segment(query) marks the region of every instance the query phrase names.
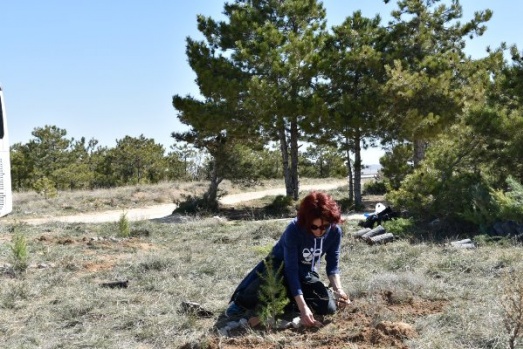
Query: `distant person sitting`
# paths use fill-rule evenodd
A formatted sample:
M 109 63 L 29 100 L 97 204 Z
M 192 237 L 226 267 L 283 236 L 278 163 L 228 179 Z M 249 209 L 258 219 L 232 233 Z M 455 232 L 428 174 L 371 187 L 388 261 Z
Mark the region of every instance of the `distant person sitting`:
M 400 217 L 400 213 L 393 211 L 391 207 L 388 206 L 381 209 L 377 209 L 376 213 L 371 214 L 367 216 L 367 218 L 363 221 L 358 222 L 358 225 L 364 228 L 368 228 L 372 229 L 376 225 L 380 225 L 382 222 L 392 220 Z M 382 205 L 381 203 L 377 205 Z
M 225 314 L 229 317 L 237 317 L 249 310 L 256 312 L 263 305 L 260 301 L 260 287 L 264 281 L 262 276 L 267 275 L 266 265 L 270 265 L 277 272 L 283 263 L 283 282 L 290 301 L 286 309 L 294 309 L 300 313 L 301 323 L 305 326 L 322 326 L 321 322 L 316 319 L 314 315 L 325 315 L 335 313 L 340 302 L 344 305 L 351 302 L 342 287 L 339 274 L 339 262 L 342 231 L 338 224 L 342 221 L 339 207 L 329 195 L 319 192 L 310 192 L 301 202 L 297 216 L 288 226 L 268 256 L 252 270 L 247 275 L 235 290 Z M 328 289 L 320 279 L 318 273 L 321 259 L 325 255 L 326 271 L 332 290 Z

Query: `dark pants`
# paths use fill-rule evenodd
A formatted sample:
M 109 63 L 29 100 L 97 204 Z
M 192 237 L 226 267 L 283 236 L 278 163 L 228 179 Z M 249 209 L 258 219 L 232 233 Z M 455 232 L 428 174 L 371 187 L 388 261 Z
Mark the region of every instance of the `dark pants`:
M 336 303 L 333 294 L 327 288 L 321 280 L 316 272 L 309 272 L 306 277 L 300 280 L 303 296 L 307 304 L 313 313 L 320 315 L 334 314 L 336 310 Z M 230 300 L 247 309 L 255 310 L 258 305 L 260 305 L 259 293 L 264 277 L 267 273 L 266 264 L 263 260 L 243 279 L 234 292 Z M 289 289 L 288 284 L 284 276 L 282 278 L 290 302 L 286 310 L 297 310 L 297 305 Z M 272 263 L 273 272 L 277 271 L 284 262 L 280 260 L 272 259 Z M 272 257 L 267 257 L 266 260 Z

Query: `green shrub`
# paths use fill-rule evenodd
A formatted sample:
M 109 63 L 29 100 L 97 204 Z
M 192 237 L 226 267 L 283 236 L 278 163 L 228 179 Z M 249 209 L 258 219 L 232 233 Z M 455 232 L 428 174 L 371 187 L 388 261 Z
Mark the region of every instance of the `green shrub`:
M 292 197 L 281 195 L 277 195 L 274 199 L 271 204 L 270 204 L 265 207 L 265 212 L 270 215 L 287 215 L 291 214 L 295 210 L 294 203 Z
M 514 242 L 510 237 L 506 236 L 505 237 L 499 236 L 493 236 L 486 234 L 480 234 L 475 236 L 474 235 L 474 240 L 477 244 L 479 246 L 490 246 L 507 247 L 514 246 Z
M 406 218 L 399 218 L 391 220 L 382 222 L 382 226 L 386 229 L 387 232 L 391 233 L 397 237 L 403 238 L 407 238 L 411 237 L 416 234 L 415 226 L 413 218 L 404 219 Z
M 506 181 L 509 189 L 507 192 L 499 191 L 494 192 L 493 196 L 496 203 L 499 208 L 500 218 L 503 220 L 513 220 L 519 222 L 523 222 L 523 185 L 514 179 L 513 177 L 509 176 Z
M 469 193 L 470 191 L 471 204 L 463 209 L 462 217 L 467 221 L 477 225 L 482 233 L 486 233 L 489 226 L 499 219 L 499 212 L 500 214 L 499 206 L 496 202 L 493 196 L 494 192 L 491 188 L 483 184 L 479 184 L 470 186 Z
M 36 180 L 33 186 L 34 190 L 39 194 L 43 196 L 46 200 L 50 198 L 56 197 L 58 192 L 57 191 L 55 184 L 53 181 L 46 177 L 43 177 L 37 180 Z
M 365 183 L 363 193 L 363 195 L 382 195 L 386 194 L 387 190 L 387 186 L 384 180 L 374 180 L 369 182 Z
M 176 213 L 191 214 L 205 213 L 217 211 L 218 207 L 216 202 L 210 202 L 204 198 L 199 198 L 191 196 L 187 196 L 185 200 L 179 204 L 177 208 L 173 211 Z
M 405 177 L 397 189 L 387 194 L 387 199 L 394 207 L 406 209 L 418 221 L 431 221 L 437 218 L 443 223 L 447 224 L 451 223 L 456 229 L 453 233 L 461 232 L 474 233 L 487 233 L 490 229 L 491 224 L 497 221 L 510 220 L 522 221 L 523 213 L 521 207 L 523 191 L 516 181 L 508 178 L 513 177 L 521 181 L 520 142 L 518 133 L 514 131 L 521 121 L 520 114 L 506 114 L 502 111 L 481 108 L 469 112 L 457 123 L 431 141 L 423 160 L 412 173 Z M 510 191 L 506 189 L 509 180 Z
M 489 191 L 489 186 L 485 179 L 478 173 L 464 172 L 453 172 L 424 165 L 411 174 L 407 176 L 399 189 L 387 193 L 386 198 L 395 208 L 407 210 L 417 221 L 429 222 L 437 218 L 449 222 L 472 222 L 478 226 L 489 222 L 493 218 L 486 216 L 492 210 L 488 207 L 480 208 L 487 203 L 480 199 L 483 192 Z
M 478 225 L 481 232 L 486 233 L 493 223 L 500 221 L 515 220 L 513 221 L 523 222 L 523 186 L 512 177 L 508 177 L 506 181 L 508 186 L 509 190 L 505 192 L 501 190 L 494 190 L 493 188 L 480 184 L 474 185 L 470 188 L 471 196 L 471 205 L 465 208 L 463 214 L 463 218 L 468 221 Z
M 337 199 L 336 201 L 342 211 L 342 212 L 346 212 L 354 210 L 357 210 L 354 204 L 354 200 L 349 200 L 349 198 L 347 197 L 343 197 L 345 198 Z

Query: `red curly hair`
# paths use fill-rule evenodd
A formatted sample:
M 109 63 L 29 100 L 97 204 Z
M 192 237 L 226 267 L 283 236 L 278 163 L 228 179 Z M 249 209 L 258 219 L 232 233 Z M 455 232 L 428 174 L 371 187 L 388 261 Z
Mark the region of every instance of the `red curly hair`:
M 308 228 L 314 220 L 319 218 L 331 224 L 337 224 L 343 221 L 341 217 L 340 209 L 336 202 L 329 195 L 322 192 L 312 191 L 301 201 L 297 215 L 297 224 L 303 228 Z

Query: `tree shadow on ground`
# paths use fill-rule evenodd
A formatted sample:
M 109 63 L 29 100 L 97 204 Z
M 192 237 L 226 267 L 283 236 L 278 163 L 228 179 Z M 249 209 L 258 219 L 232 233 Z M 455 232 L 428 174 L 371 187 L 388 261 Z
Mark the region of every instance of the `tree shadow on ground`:
M 243 203 L 235 206 L 221 206 L 216 214 L 229 220 L 253 220 L 294 218 L 297 212 L 297 204 L 274 204 L 279 201 L 276 198 L 273 202 L 266 204 L 262 204 L 254 202 Z M 362 207 L 358 212 L 370 212 L 374 211 L 377 204 L 382 203 L 388 205 L 384 200 L 384 195 L 367 195 L 362 197 Z M 342 200 L 338 200 L 344 214 L 356 213 L 356 211 L 344 206 Z
M 210 211 L 195 209 L 184 212 L 177 209 L 171 215 L 164 217 L 154 219 L 151 221 L 167 223 L 184 223 L 190 216 L 207 217 L 217 216 L 231 221 L 244 220 L 261 220 L 284 219 L 294 218 L 297 213 L 298 203 L 289 201 L 283 196 L 278 196 L 273 198 L 266 198 L 244 202 L 233 205 L 219 205 L 216 210 Z M 344 203 L 343 199 L 338 200 L 343 214 L 359 213 L 364 212 L 373 212 L 378 202 L 387 205 L 383 195 L 366 195 L 362 197 L 362 206 L 360 210 L 356 211 Z

